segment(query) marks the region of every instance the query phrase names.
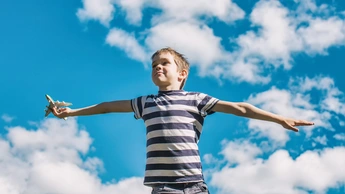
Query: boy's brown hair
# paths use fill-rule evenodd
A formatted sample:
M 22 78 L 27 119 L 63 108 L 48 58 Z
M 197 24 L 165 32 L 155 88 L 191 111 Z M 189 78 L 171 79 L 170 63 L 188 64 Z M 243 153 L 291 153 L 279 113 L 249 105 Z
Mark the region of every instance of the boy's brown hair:
M 174 58 L 174 62 L 176 63 L 178 70 L 178 71 L 182 71 L 184 68 L 187 72 L 187 76 L 188 76 L 190 67 L 188 60 L 186 59 L 184 55 L 169 47 L 168 47 L 157 50 L 151 57 L 151 60 L 153 60 L 156 56 L 161 54 L 164 53 L 170 53 Z M 183 89 L 184 86 L 186 81 L 187 77 L 182 81 L 180 88 L 181 89 Z

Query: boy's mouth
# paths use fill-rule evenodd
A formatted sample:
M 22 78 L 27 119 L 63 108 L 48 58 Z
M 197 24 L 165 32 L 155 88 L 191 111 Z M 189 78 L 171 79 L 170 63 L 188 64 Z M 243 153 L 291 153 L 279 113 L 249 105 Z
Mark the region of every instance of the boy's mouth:
M 157 72 L 154 74 L 155 76 L 163 74 L 163 72 Z

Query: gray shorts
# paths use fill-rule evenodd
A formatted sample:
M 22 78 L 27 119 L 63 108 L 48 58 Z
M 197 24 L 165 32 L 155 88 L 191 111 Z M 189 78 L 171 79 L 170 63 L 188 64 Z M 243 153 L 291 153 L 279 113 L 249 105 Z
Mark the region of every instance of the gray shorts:
M 152 190 L 151 194 L 209 194 L 208 188 L 205 182 L 200 182 L 196 183 L 188 183 L 168 184 L 163 184 L 152 186 Z

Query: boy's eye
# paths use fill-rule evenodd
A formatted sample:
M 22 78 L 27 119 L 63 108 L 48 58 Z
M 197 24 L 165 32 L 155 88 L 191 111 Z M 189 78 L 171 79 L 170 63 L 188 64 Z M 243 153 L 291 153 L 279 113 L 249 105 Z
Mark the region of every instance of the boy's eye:
M 152 64 L 152 68 L 156 68 L 157 65 L 161 65 L 164 66 L 170 63 L 168 62 L 170 61 L 161 61 L 163 62 L 159 62 Z

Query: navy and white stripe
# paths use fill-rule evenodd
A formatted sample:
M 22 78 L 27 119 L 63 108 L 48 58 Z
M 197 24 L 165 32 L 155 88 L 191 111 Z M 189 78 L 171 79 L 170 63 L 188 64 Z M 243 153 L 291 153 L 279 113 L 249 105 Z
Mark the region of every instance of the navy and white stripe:
M 158 183 L 179 183 L 203 181 L 201 162 L 197 144 L 201 135 L 204 118 L 208 115 L 213 113 L 211 110 L 218 101 L 217 99 L 202 93 L 192 92 L 188 92 L 181 90 L 176 90 L 172 91 L 162 91 L 157 95 L 142 96 L 131 100 L 135 118 L 144 120 L 147 130 L 147 155 L 144 185 L 150 185 Z

